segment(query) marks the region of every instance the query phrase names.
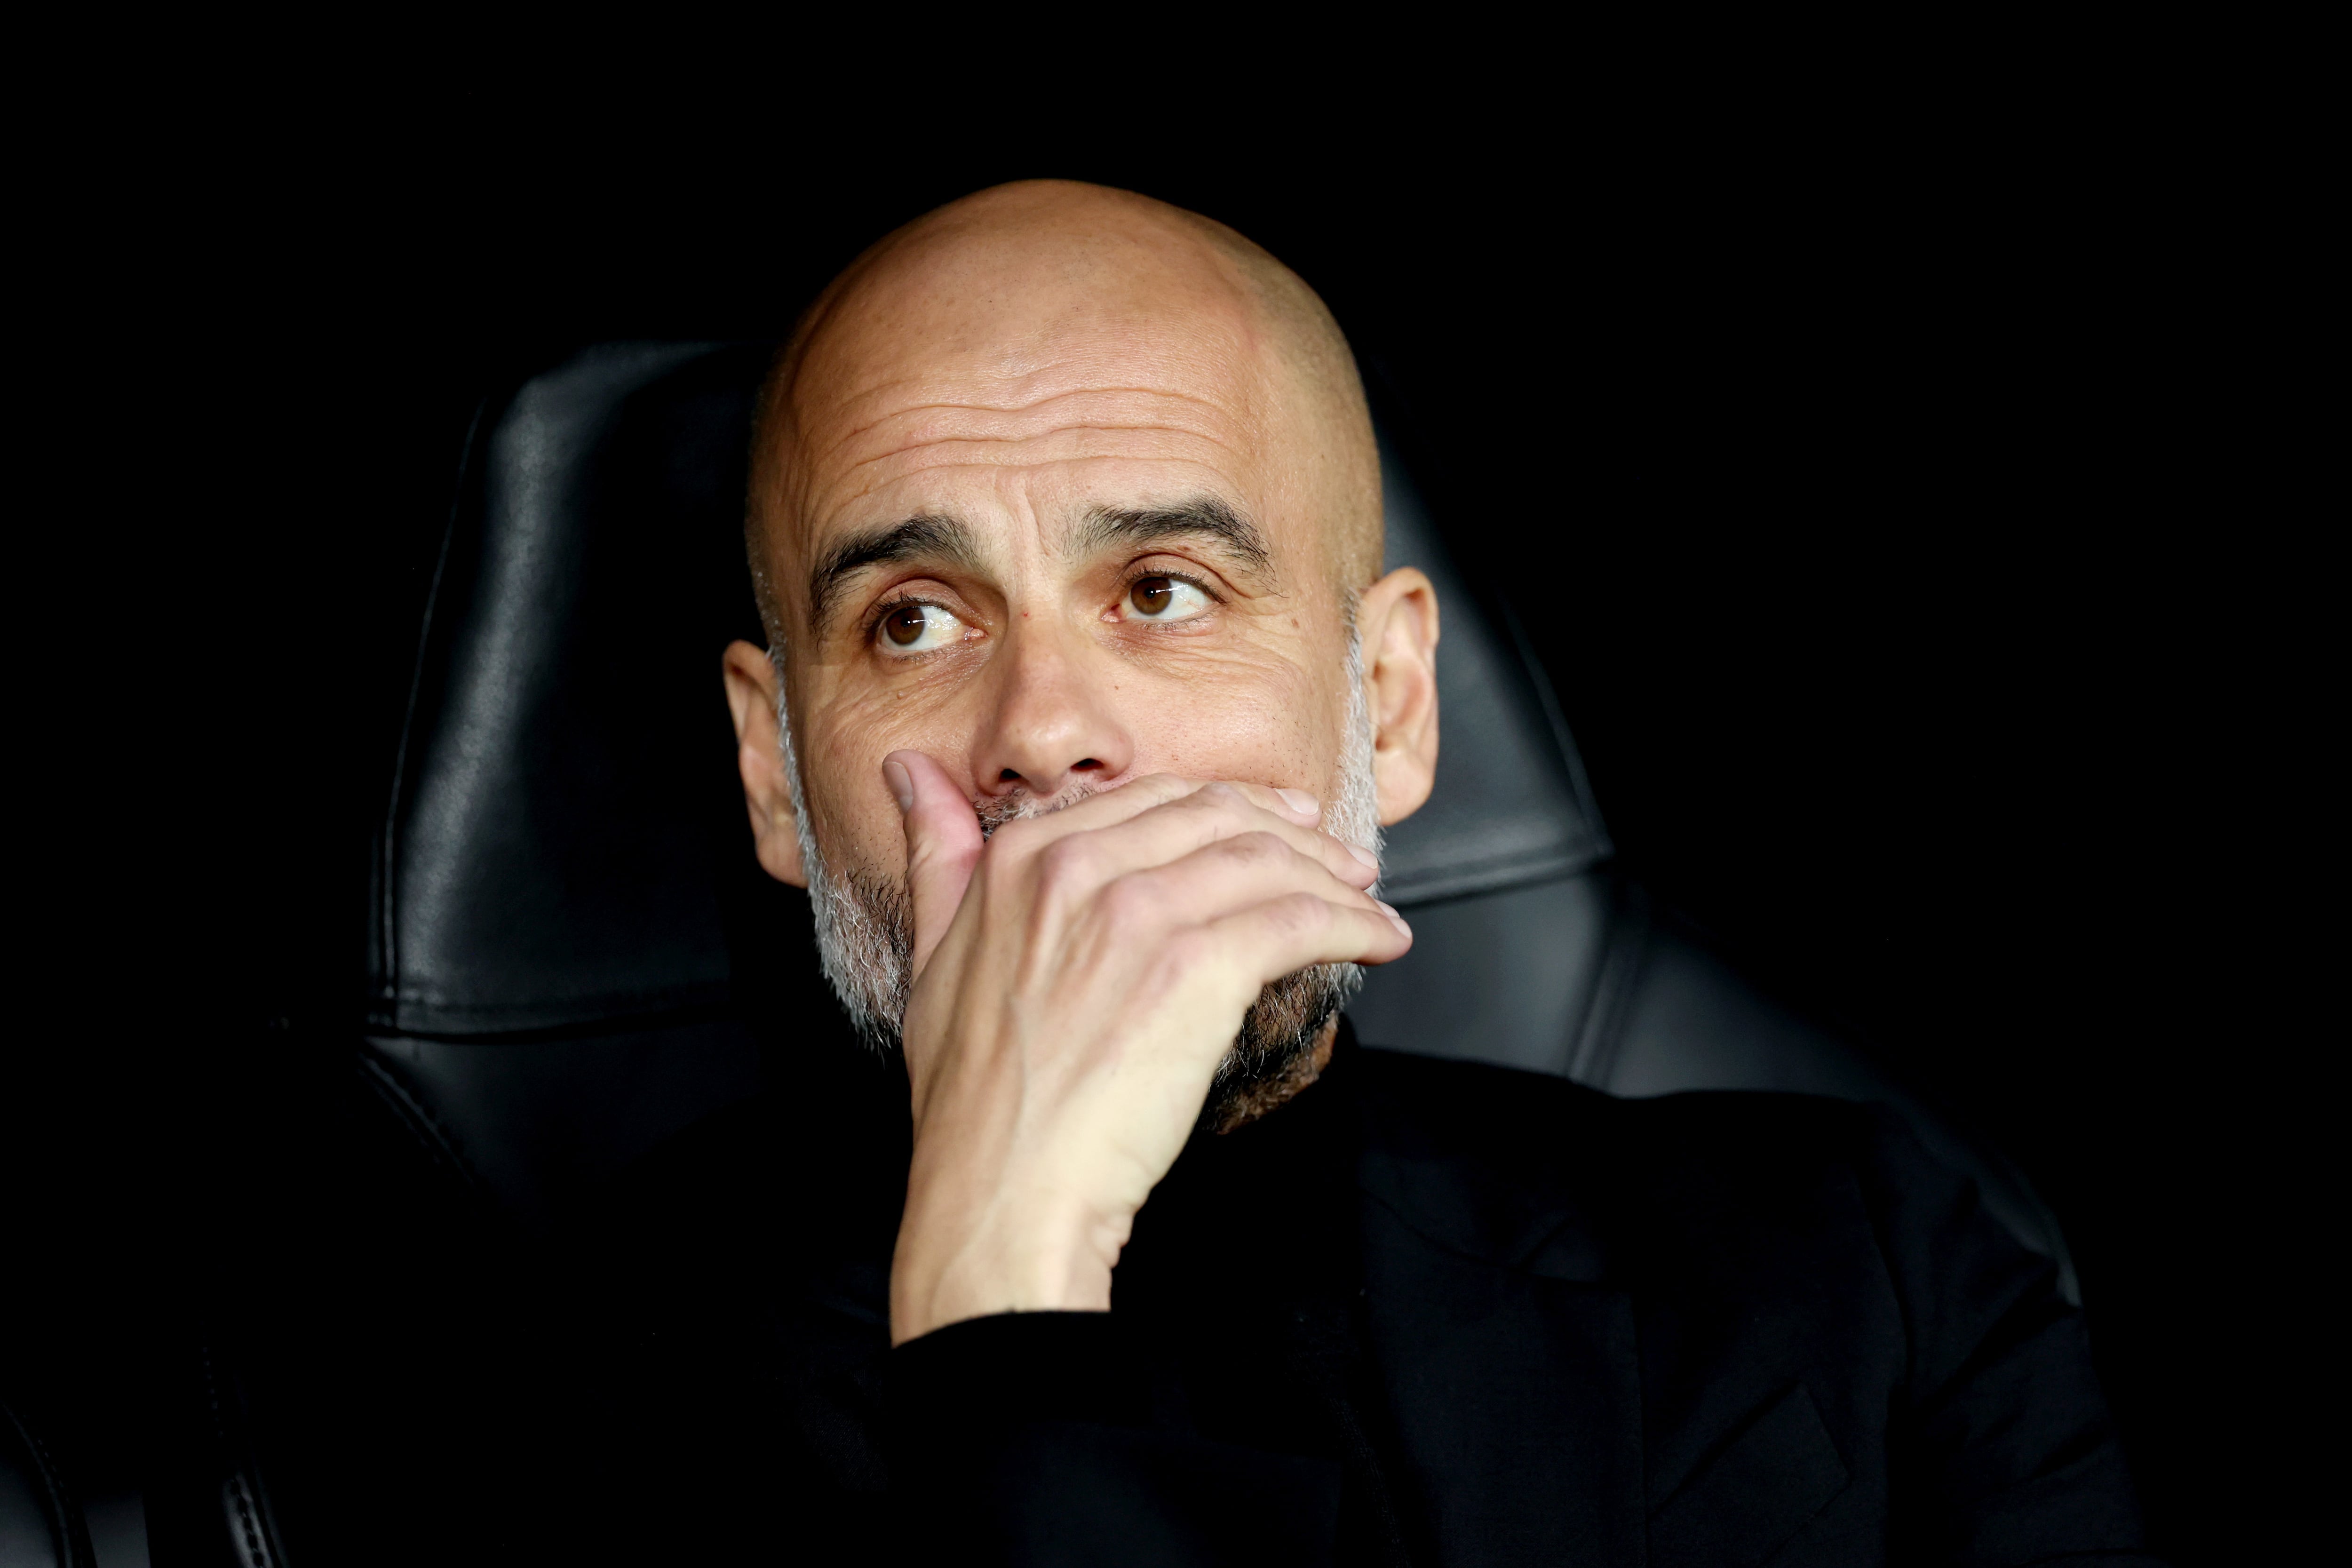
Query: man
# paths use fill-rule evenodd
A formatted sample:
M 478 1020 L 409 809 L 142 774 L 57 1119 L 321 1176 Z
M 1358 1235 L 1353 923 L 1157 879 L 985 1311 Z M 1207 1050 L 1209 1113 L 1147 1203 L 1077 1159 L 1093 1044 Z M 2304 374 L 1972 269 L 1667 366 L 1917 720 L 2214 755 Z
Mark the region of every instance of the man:
M 1081 1563 L 2042 1563 L 2136 1552 L 2138 1526 L 2080 1334 L 2051 1277 L 1886 1120 L 1860 1108 L 1758 1095 L 1618 1102 L 1557 1080 L 1361 1048 L 1339 1016 L 1360 966 L 1402 957 L 1412 934 L 1377 896 L 1379 833 L 1428 797 L 1436 753 L 1439 606 L 1421 573 L 1380 574 L 1381 498 L 1370 423 L 1345 340 L 1305 284 L 1230 230 L 1138 196 L 1047 182 L 989 190 L 919 219 L 856 261 L 812 308 L 776 366 L 757 431 L 748 541 L 772 646 L 730 647 L 724 671 L 760 861 L 811 892 L 826 972 L 860 1029 L 904 1059 L 903 1081 L 811 1062 L 798 1107 L 674 1179 L 737 1206 L 677 1234 L 641 1329 L 672 1496 L 698 1496 L 662 1528 L 881 1552 L 892 1538 L 914 1559 Z

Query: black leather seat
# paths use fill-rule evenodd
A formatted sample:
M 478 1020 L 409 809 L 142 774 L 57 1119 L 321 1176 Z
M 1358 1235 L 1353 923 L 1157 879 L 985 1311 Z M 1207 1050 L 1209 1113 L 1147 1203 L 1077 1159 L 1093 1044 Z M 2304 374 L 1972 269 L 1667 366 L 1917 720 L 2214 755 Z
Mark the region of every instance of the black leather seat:
M 468 456 L 423 630 L 417 676 L 378 841 L 363 1072 L 423 1144 L 518 1223 L 540 1226 L 571 1198 L 681 1127 L 759 1087 L 759 1052 L 738 1005 L 734 952 L 761 916 L 789 924 L 792 900 L 757 885 L 717 668 L 727 640 L 761 636 L 740 551 L 741 491 L 751 402 L 767 355 L 758 347 L 650 343 L 594 347 L 523 384 L 483 422 Z
M 63 1568 L 81 1568 L 93 1561 L 88 1530 L 77 1500 L 41 1438 L 13 1410 L 0 1405 L 0 1568 L 56 1564 Z
M 739 535 L 745 448 L 764 346 L 652 342 L 593 345 L 532 376 L 487 408 L 459 479 L 377 847 L 367 1016 L 342 1040 L 379 1127 L 500 1234 L 546 1234 L 609 1180 L 680 1131 L 759 1090 L 765 1060 L 789 1080 L 794 1052 L 854 1049 L 815 969 L 803 898 L 766 881 L 752 862 L 719 676 L 719 651 L 731 637 L 759 637 Z M 1829 1036 L 1774 1007 L 1619 878 L 1574 747 L 1536 667 L 1465 581 L 1407 475 L 1385 459 L 1389 561 L 1428 570 L 1444 603 L 1441 767 L 1429 807 L 1389 835 L 1387 896 L 1411 914 L 1418 944 L 1407 960 L 1373 974 L 1351 1014 L 1368 1042 L 1558 1073 L 1621 1095 L 1751 1087 L 1885 1100 L 1905 1111 L 1932 1151 L 1976 1178 L 1991 1209 L 2072 1283 L 2059 1229 L 2014 1167 L 1943 1121 Z M 197 1485 L 241 1563 L 285 1562 L 265 1444 L 239 1428 L 236 1368 L 206 1363 L 213 1419 Z

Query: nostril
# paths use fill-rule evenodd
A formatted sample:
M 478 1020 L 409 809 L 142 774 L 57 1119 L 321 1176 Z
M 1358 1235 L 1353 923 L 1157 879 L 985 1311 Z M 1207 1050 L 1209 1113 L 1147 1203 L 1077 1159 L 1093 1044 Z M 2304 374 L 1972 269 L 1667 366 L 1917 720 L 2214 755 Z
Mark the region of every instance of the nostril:
M 1020 783 L 1023 777 L 1016 771 L 1010 768 L 1006 768 L 1000 771 L 999 780 L 1000 784 Z
M 1073 771 L 1081 773 L 1101 770 L 1104 764 L 1097 759 L 1087 758 L 1080 761 L 1073 765 Z

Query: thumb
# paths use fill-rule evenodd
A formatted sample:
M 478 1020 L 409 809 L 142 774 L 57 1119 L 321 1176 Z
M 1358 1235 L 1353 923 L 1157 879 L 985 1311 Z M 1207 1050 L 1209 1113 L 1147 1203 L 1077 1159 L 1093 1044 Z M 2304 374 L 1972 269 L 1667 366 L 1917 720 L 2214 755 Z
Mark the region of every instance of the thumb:
M 908 882 L 914 923 L 912 973 L 919 978 L 952 921 L 983 847 L 981 826 L 969 800 L 937 762 L 918 751 L 901 750 L 890 753 L 883 762 L 884 779 L 901 809 L 908 853 Z

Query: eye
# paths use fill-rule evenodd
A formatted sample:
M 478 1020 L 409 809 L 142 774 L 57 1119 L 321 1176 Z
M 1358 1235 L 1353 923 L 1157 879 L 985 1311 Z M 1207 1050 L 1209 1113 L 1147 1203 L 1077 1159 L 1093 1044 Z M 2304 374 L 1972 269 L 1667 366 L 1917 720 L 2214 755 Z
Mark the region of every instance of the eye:
M 965 626 L 949 611 L 934 605 L 908 602 L 889 608 L 877 626 L 877 645 L 887 655 L 901 657 L 932 651 L 957 640 Z
M 1163 623 L 1187 620 L 1205 611 L 1212 604 L 1206 593 L 1192 584 L 1167 574 L 1140 577 L 1129 584 L 1127 595 L 1128 618 Z

